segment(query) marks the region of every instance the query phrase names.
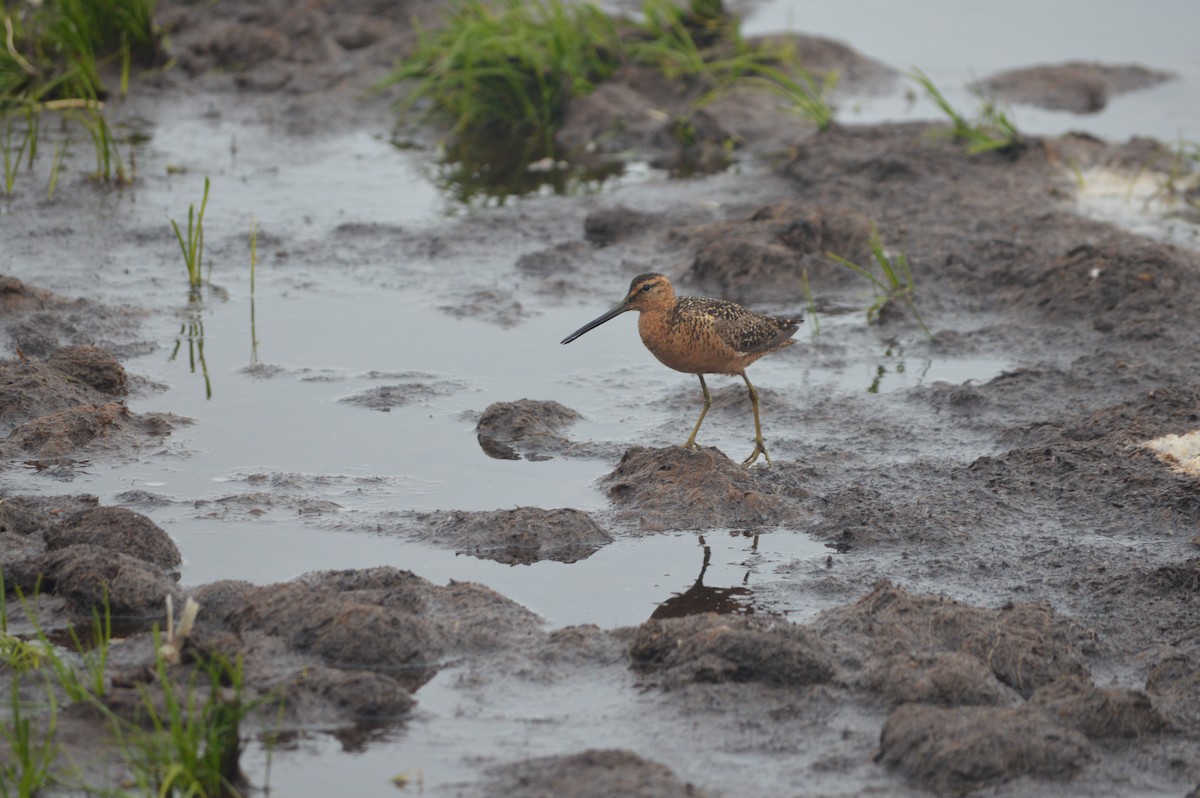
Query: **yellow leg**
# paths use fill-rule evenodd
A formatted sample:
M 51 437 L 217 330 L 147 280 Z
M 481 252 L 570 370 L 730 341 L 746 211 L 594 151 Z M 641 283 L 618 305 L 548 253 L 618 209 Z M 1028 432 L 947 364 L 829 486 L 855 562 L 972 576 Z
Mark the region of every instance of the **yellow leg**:
M 703 407 L 699 417 L 687 441 L 684 445 L 684 449 L 696 449 L 695 439 L 699 429 L 711 405 L 711 398 L 702 375 L 697 374 L 702 388 L 704 399 Z
M 749 457 L 742 464 L 748 466 L 754 463 L 760 454 L 764 456 L 768 466 L 771 466 L 771 461 L 762 435 L 759 410 L 758 393 L 744 372 L 741 375 L 747 386 L 752 408 L 755 425 L 755 435 L 756 447 Z

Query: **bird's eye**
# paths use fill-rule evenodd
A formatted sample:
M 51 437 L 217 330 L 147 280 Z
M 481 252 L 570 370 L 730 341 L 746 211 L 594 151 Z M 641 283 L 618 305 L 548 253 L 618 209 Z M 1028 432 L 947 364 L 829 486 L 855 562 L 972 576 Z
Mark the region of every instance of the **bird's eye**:
M 654 286 L 653 282 L 652 284 L 647 284 L 643 286 L 640 290 L 641 293 L 646 293 L 650 291 Z

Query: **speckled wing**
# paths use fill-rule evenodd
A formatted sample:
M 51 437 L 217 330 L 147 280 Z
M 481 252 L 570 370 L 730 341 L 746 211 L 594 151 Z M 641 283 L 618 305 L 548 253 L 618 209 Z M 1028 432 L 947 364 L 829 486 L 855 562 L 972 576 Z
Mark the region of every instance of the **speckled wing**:
M 798 318 L 776 318 L 754 313 L 732 302 L 708 298 L 682 297 L 677 304 L 676 313 L 702 314 L 711 320 L 713 330 L 727 346 L 739 353 L 750 354 L 770 351 L 780 347 L 793 336 L 802 320 Z

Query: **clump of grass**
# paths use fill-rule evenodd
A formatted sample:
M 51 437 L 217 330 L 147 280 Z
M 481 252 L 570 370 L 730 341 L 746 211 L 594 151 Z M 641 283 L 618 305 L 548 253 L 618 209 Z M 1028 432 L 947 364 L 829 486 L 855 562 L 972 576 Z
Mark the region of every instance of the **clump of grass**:
M 554 133 L 561 124 L 568 98 L 588 93 L 596 83 L 608 77 L 619 64 L 620 45 L 614 21 L 592 4 L 568 5 L 562 0 L 509 1 L 494 8 L 476 0 L 461 3 L 449 16 L 446 25 L 432 32 L 420 30 L 418 47 L 383 85 L 409 80 L 419 81 L 402 105 L 402 112 L 421 102 L 429 102 L 428 114 L 448 124 L 456 136 L 528 138 L 541 142 L 541 157 L 551 153 Z
M 1200 210 L 1200 142 L 1189 141 L 1180 138 L 1170 150 L 1170 158 L 1162 182 L 1147 202 L 1157 199 L 1181 201 L 1193 209 Z M 1139 169 L 1138 174 L 1149 165 L 1144 163 Z M 1131 184 L 1136 183 L 1137 174 Z
M 767 93 L 785 101 L 792 111 L 816 124 L 821 131 L 832 123 L 833 111 L 828 99 L 838 79 L 836 71 L 830 71 L 820 83 L 799 63 L 791 45 L 750 46 L 742 37 L 736 20 L 725 13 L 720 0 L 693 0 L 687 9 L 675 5 L 668 0 L 647 0 L 643 7 L 644 21 L 639 27 L 640 36 L 631 36 L 625 50 L 628 59 L 658 68 L 668 76 L 698 78 L 713 86 L 696 104 L 702 106 L 733 89 L 742 87 Z
M 442 27 L 430 32 L 421 31 L 418 47 L 380 86 L 413 80 L 414 86 L 400 106 L 402 116 L 421 107 L 424 118 L 448 126 L 450 133 L 449 162 L 464 166 L 453 174 L 467 181 L 507 187 L 510 180 L 516 193 L 545 184 L 542 178 L 531 179 L 525 167 L 548 157 L 557 161 L 554 138 L 563 123 L 569 100 L 589 93 L 623 64 L 637 64 L 656 67 L 670 77 L 683 79 L 701 94 L 697 108 L 737 85 L 770 92 L 825 129 L 833 117 L 827 98 L 837 76 L 832 74 L 820 84 L 801 68 L 790 50 L 778 47 L 752 48 L 741 38 L 736 20 L 725 12 L 721 0 L 692 0 L 685 8 L 664 0 L 644 0 L 642 21 L 615 20 L 591 2 L 568 3 L 563 0 L 508 1 L 490 7 L 479 0 L 466 0 L 453 7 Z M 568 182 L 564 177 L 554 187 L 557 191 Z
M 247 704 L 243 699 L 243 669 L 240 657 L 232 662 L 217 654 L 204 660 L 192 671 L 180 697 L 169 673 L 167 660 L 159 654 L 156 664 L 157 687 L 163 698 L 162 709 L 157 708 L 153 695 L 144 686 L 142 704 L 149 727 L 146 731 L 126 730 L 132 755 L 130 765 L 139 788 L 160 796 L 237 796 L 244 780 L 239 767 L 241 721 L 257 703 Z M 155 632 L 155 649 L 161 652 L 160 639 Z
M 101 77 L 105 66 L 116 63 L 119 67 L 121 95 L 127 94 L 133 64 L 151 65 L 161 62 L 160 35 L 152 23 L 156 0 L 22 0 L 0 3 L 4 42 L 0 50 L 0 122 L 8 122 L 22 114 L 27 118 L 26 138 L 31 166 L 39 143 L 38 123 L 43 112 L 56 112 L 86 129 L 96 149 L 96 178 L 126 183 L 132 179 L 119 156 L 117 142 L 104 115 L 104 101 L 111 93 Z M 11 136 L 4 141 L 6 193 L 12 194 Z M 52 165 L 49 193 L 53 197 L 62 153 L 60 148 Z
M 51 781 L 50 770 L 57 756 L 55 737 L 58 709 L 53 690 L 47 688 L 47 705 L 45 711 L 48 717 L 48 723 L 42 735 L 35 733 L 32 718 L 26 716 L 24 703 L 20 696 L 20 679 L 14 675 L 11 682 L 9 710 L 10 717 L 0 730 L 8 744 L 10 759 L 0 765 L 0 795 L 4 798 L 31 798 L 41 792 Z
M 35 630 L 38 656 L 22 660 L 14 659 L 20 647 L 34 647 L 7 634 L 7 611 L 3 581 L 0 577 L 0 650 L 9 666 L 25 661 L 26 673 L 42 674 L 49 700 L 41 712 L 46 719 L 39 733 L 27 712 L 29 705 L 21 700 L 19 679 L 13 678 L 8 717 L 0 726 L 0 730 L 13 756 L 0 764 L 0 798 L 33 796 L 50 784 L 58 750 L 54 735 L 59 709 L 54 690 L 61 690 L 71 702 L 89 705 L 106 723 L 132 775 L 132 786 L 141 795 L 236 798 L 244 781 L 239 765 L 241 747 L 240 726 L 246 717 L 264 703 L 278 699 L 272 694 L 246 701 L 242 660 L 215 655 L 199 658 L 181 682 L 178 670 L 179 654 L 199 608 L 193 600 L 186 602 L 178 628 L 169 617 L 166 641 L 153 629 L 155 659 L 153 683 L 141 686 L 141 726 L 115 713 L 105 704 L 103 670 L 112 642 L 108 605 L 94 610 L 90 651 L 84 652 L 82 641 L 72 633 L 72 641 L 81 652 L 94 655 L 89 665 L 85 656 L 82 671 L 44 635 L 28 602 L 20 595 L 24 610 Z M 111 794 L 82 785 L 77 785 L 82 793 Z
M 918 83 L 951 121 L 952 127 L 950 134 L 953 138 L 966 142 L 968 153 L 973 154 L 997 151 L 1013 152 L 1021 148 L 1024 144 L 1016 125 L 1006 112 L 990 100 L 982 100 L 976 120 L 970 120 L 951 104 L 926 74 L 915 67 L 908 76 Z
M 882 312 L 889 304 L 899 301 L 905 303 L 911 311 L 915 320 L 926 336 L 932 337 L 916 305 L 915 298 L 915 285 L 906 255 L 901 251 L 891 255 L 885 250 L 876 227 L 872 224 L 869 244 L 876 268 L 860 265 L 838 254 L 828 251 L 827 256 L 835 262 L 849 269 L 871 283 L 875 294 L 875 300 L 867 309 L 867 323 L 878 321 Z
M 834 111 L 829 99 L 838 79 L 838 72 L 830 70 L 820 83 L 796 62 L 792 61 L 786 68 L 769 63 L 754 61 L 746 67 L 749 74 L 741 79 L 742 84 L 764 91 L 786 101 L 792 112 L 813 122 L 823 132 L 832 124 Z M 790 60 L 793 56 L 784 56 Z
M 4 21 L 5 47 L 0 52 L 0 111 L 8 111 L 12 105 L 59 99 L 102 100 L 109 92 L 101 77 L 101 67 L 114 62 L 120 66 L 120 92 L 126 94 L 133 63 L 152 65 L 160 59 L 159 34 L 152 22 L 157 0 L 46 0 L 42 2 L 19 2 L 0 5 Z
M 186 239 L 179 225 L 173 218 L 169 220 L 181 249 L 189 285 L 193 293 L 197 293 L 203 284 L 202 265 L 204 236 L 203 221 L 210 189 L 210 180 L 206 175 L 202 200 L 198 213 L 194 204 L 189 205 Z
M 13 142 L 13 134 L 16 120 L 10 117 L 4 121 L 3 137 L 0 141 L 0 150 L 2 150 L 4 183 L 4 190 L 6 195 L 11 196 L 17 172 L 27 147 L 29 147 L 33 131 L 27 127 L 21 137 L 19 144 L 14 147 Z

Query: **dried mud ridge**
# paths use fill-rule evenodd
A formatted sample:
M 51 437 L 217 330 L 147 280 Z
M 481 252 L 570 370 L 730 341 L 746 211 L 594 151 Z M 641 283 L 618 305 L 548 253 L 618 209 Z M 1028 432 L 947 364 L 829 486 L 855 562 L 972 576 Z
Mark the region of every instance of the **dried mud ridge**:
M 153 644 L 141 623 L 161 620 L 165 597 L 198 599 L 203 608 L 174 677 L 214 652 L 243 658 L 249 695 L 283 695 L 287 727 L 406 721 L 437 670 L 465 663 L 483 684 L 514 672 L 534 682 L 620 671 L 635 674 L 650 713 L 664 702 L 739 748 L 818 758 L 817 768 L 889 792 L 1079 795 L 1147 782 L 1181 795 L 1200 783 L 1200 550 L 1200 481 L 1164 462 L 1145 442 L 1199 428 L 1200 255 L 1079 218 L 1063 206 L 1070 189 L 1063 165 L 1141 165 L 1150 142 L 1111 147 L 1082 136 L 1030 141 L 1014 152 L 972 158 L 922 124 L 838 129 L 809 137 L 768 110 L 735 98 L 697 124 L 699 149 L 735 136 L 751 151 L 789 147 L 792 155 L 777 169 L 791 188 L 773 202 L 731 208 L 719 222 L 677 212 L 594 206 L 573 241 L 521 256 L 514 265 L 530 296 L 611 290 L 647 252 L 688 289 L 755 303 L 791 291 L 802 266 L 819 294 L 848 286 L 853 278 L 823 257 L 829 249 L 862 260 L 872 222 L 918 266 L 921 304 L 936 333 L 928 351 L 947 356 L 1005 352 L 1020 365 L 986 382 L 923 385 L 905 392 L 902 415 L 879 417 L 849 397 L 763 395 L 776 468 L 745 470 L 714 449 L 619 447 L 570 438 L 576 411 L 541 398 L 487 407 L 477 420 L 481 451 L 499 458 L 605 457 L 616 464 L 602 482 L 612 506 L 595 517 L 570 508 L 437 513 L 410 517 L 397 532 L 500 562 L 578 561 L 619 536 L 729 527 L 817 536 L 848 555 L 824 572 L 783 574 L 837 605 L 804 624 L 764 613 L 653 618 L 633 629 L 545 628 L 532 613 L 486 587 L 465 582 L 440 586 L 396 568 L 311 573 L 288 583 L 260 586 L 232 581 L 185 587 L 177 583 L 178 551 L 166 532 L 136 512 L 82 495 L 0 498 L 0 559 L 7 591 L 40 592 L 37 611 L 47 628 L 86 621 L 101 600 L 134 628 L 109 665 L 112 705 L 130 707 L 152 680 Z M 143 348 L 130 315 L 0 278 L 0 320 L 14 358 L 0 362 L 0 469 L 33 468 L 66 481 L 90 459 L 137 457 L 188 419 L 130 412 L 125 398 L 146 388 L 118 360 Z M 391 48 L 412 38 L 390 3 L 334 4 L 266 24 L 283 1 L 247 6 L 222 1 L 214 7 L 164 3 L 186 79 L 210 89 L 275 92 L 295 128 L 318 126 L 329 103 L 345 103 L 389 65 Z M 470 789 L 491 796 L 565 795 L 696 796 L 717 793 L 629 750 L 586 750 L 493 767 Z M 583 147 L 671 96 L 670 88 L 632 71 L 576 107 L 564 135 Z M 1162 76 L 1071 66 L 1035 74 L 1033 103 L 1091 111 L 1115 92 Z M 415 384 L 354 398 L 366 407 L 386 409 L 444 386 Z M 981 441 L 978 454 L 962 462 L 911 444 L 940 437 Z M 657 128 L 624 125 L 620 147 L 670 155 Z M 834 64 L 870 84 L 888 77 L 852 51 L 825 48 Z M 903 585 L 933 580 L 993 598 L 980 607 Z M 59 719 L 61 740 L 90 739 L 92 718 L 70 713 Z M 837 418 L 824 445 L 805 435 L 806 426 Z M 882 324 L 911 331 L 913 320 L 894 312 Z M 429 16 L 438 4 L 412 3 L 405 10 Z M 169 73 L 156 79 L 167 91 L 182 79 Z

